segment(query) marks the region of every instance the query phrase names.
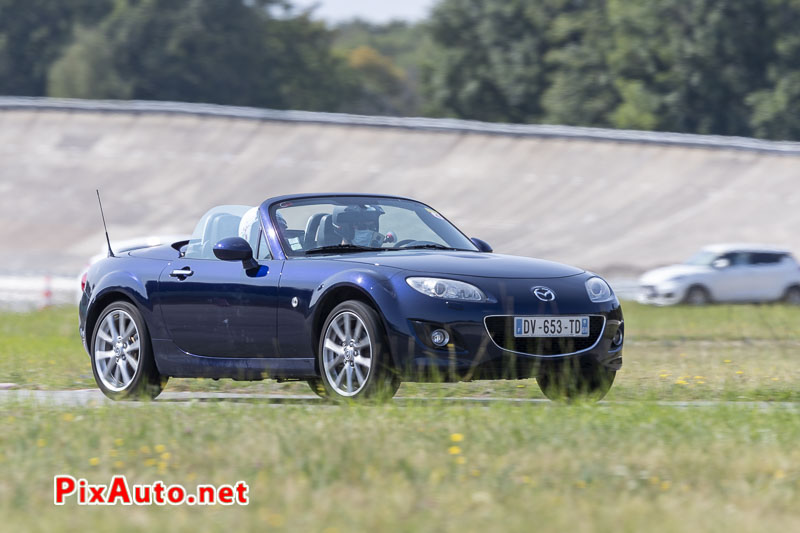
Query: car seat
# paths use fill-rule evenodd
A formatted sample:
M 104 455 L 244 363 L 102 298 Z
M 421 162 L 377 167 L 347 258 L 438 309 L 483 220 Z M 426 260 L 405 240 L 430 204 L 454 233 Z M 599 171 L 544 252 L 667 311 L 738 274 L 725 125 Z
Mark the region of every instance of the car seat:
M 316 243 L 318 247 L 327 246 L 331 246 L 341 244 L 342 238 L 335 230 L 331 215 L 324 215 L 320 222 L 317 234 Z
M 324 213 L 317 213 L 308 218 L 306 227 L 303 246 L 305 250 L 309 250 L 318 246 L 316 238 L 320 224 L 323 218 L 328 215 Z

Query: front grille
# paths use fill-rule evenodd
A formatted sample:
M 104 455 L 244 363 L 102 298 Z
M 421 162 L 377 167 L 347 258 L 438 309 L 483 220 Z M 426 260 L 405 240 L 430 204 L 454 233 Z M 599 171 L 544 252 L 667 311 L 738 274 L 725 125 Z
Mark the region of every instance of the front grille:
M 589 337 L 518 338 L 514 337 L 514 316 L 490 316 L 485 319 L 486 328 L 494 343 L 504 349 L 526 354 L 550 356 L 568 354 L 582 351 L 591 348 L 598 340 L 603 331 L 605 319 L 601 316 L 590 316 Z

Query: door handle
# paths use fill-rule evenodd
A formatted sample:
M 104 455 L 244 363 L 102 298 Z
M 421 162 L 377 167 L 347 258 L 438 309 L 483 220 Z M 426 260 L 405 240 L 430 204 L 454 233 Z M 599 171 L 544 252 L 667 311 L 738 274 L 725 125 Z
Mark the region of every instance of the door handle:
M 189 277 L 193 275 L 193 271 L 188 267 L 185 267 L 181 269 L 172 270 L 169 275 L 172 277 L 176 277 L 181 278 Z

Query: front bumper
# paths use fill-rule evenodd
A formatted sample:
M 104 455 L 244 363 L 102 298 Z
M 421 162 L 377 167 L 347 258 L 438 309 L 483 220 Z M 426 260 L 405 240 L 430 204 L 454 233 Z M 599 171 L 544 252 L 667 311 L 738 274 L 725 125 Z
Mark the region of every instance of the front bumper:
M 482 302 L 463 302 L 440 300 L 421 294 L 410 288 L 400 276 L 394 280 L 396 295 L 392 305 L 382 306 L 387 324 L 388 339 L 395 366 L 405 381 L 484 379 L 514 379 L 535 376 L 541 367 L 578 360 L 582 365 L 601 365 L 610 370 L 618 370 L 622 363 L 622 341 L 614 345 L 613 338 L 623 325 L 622 309 L 616 298 L 600 303 L 590 302 L 584 282 L 594 274 L 584 273 L 579 275 L 544 279 L 508 279 L 447 276 L 478 286 L 488 298 Z M 489 319 L 499 317 L 509 319 L 515 316 L 586 316 L 596 317 L 598 321 L 592 342 L 581 345 L 532 346 L 515 338 L 512 329 L 507 327 L 505 335 L 498 335 L 497 326 L 491 334 Z M 431 333 L 436 329 L 446 329 L 451 341 L 444 347 L 436 347 L 431 341 Z M 532 292 L 532 287 L 545 286 L 557 295 L 552 301 L 541 301 Z
M 659 285 L 647 284 L 642 284 L 640 288 L 637 300 L 639 303 L 653 305 L 674 305 L 680 303 L 685 298 L 685 288 L 675 284 L 663 284 Z
M 542 353 L 531 353 L 520 351 L 509 342 L 498 344 L 490 333 L 485 321 L 466 321 L 445 323 L 422 321 L 410 321 L 413 331 L 411 335 L 393 335 L 391 348 L 404 380 L 413 381 L 453 381 L 469 379 L 522 379 L 535 376 L 541 367 L 577 360 L 582 363 L 601 366 L 614 372 L 622 367 L 622 350 L 624 341 L 621 337 L 617 344 L 614 337 L 620 329 L 624 327 L 621 309 L 617 306 L 613 311 L 597 315 L 602 324 L 596 337 L 583 345 L 569 344 L 573 339 L 561 344 L 553 343 L 549 350 L 535 350 Z M 436 329 L 444 329 L 449 333 L 451 342 L 443 348 L 433 347 L 428 333 Z

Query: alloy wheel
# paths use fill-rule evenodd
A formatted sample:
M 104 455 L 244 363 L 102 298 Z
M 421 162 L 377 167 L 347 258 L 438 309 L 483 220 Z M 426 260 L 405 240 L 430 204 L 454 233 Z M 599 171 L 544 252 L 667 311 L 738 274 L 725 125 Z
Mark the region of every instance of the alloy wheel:
M 373 347 L 367 328 L 362 318 L 352 311 L 342 311 L 331 320 L 325 333 L 323 348 L 323 371 L 326 379 L 335 392 L 341 396 L 350 397 L 354 396 L 364 388 L 370 376 L 373 360 Z
M 115 309 L 106 315 L 99 326 L 95 340 L 93 355 L 95 362 L 97 374 L 105 387 L 114 392 L 119 392 L 128 388 L 133 381 L 139 368 L 140 358 L 140 335 L 133 317 L 125 311 L 120 309 Z

